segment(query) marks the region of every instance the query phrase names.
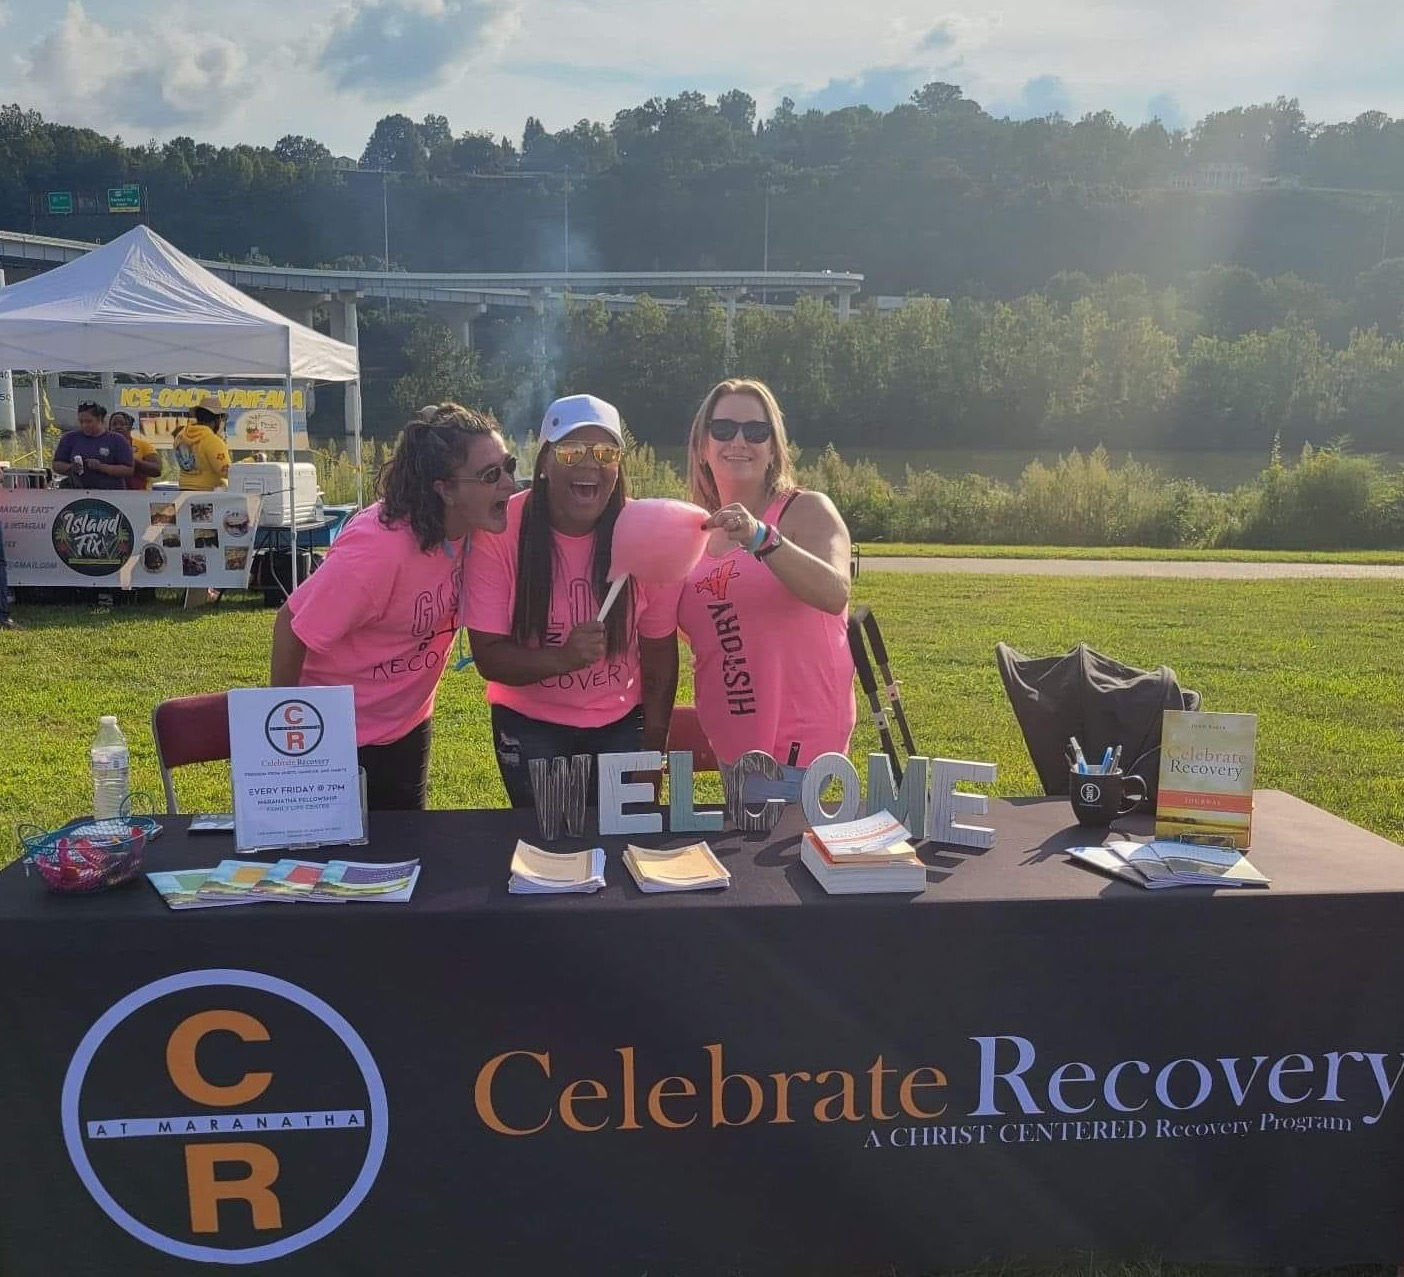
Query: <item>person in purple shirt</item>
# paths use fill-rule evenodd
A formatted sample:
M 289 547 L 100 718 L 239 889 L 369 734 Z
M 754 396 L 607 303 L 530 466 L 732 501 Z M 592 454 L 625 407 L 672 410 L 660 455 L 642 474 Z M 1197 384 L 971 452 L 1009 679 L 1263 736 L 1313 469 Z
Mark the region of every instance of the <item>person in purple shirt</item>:
M 78 428 L 63 435 L 54 451 L 52 470 L 68 479 L 68 486 L 77 488 L 123 490 L 134 471 L 134 457 L 130 443 L 121 435 L 108 429 L 106 422 L 107 410 L 103 405 L 90 401 L 79 403 L 77 414 Z

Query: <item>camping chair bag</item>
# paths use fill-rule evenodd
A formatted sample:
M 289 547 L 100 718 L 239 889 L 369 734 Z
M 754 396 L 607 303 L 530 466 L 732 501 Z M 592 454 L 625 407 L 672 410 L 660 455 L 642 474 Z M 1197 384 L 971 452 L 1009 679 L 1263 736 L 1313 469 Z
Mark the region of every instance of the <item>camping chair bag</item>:
M 1089 762 L 1099 761 L 1107 747 L 1122 746 L 1121 770 L 1144 779 L 1152 806 L 1157 793 L 1162 714 L 1165 709 L 1199 710 L 1201 703 L 1200 693 L 1182 689 L 1172 668 L 1162 665 L 1151 671 L 1138 670 L 1099 653 L 1084 644 L 1061 656 L 1030 659 L 1002 642 L 995 649 L 1002 681 L 1046 795 L 1067 795 L 1069 767 L 1065 753 L 1070 735 L 1077 737 Z

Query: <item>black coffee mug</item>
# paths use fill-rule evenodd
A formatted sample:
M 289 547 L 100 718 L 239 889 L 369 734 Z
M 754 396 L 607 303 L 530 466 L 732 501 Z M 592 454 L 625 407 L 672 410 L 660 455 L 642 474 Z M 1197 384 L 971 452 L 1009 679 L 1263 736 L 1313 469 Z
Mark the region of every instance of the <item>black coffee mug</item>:
M 1119 771 L 1107 773 L 1085 773 L 1069 770 L 1069 795 L 1074 814 L 1080 825 L 1103 828 L 1109 826 L 1114 819 L 1130 814 L 1147 796 L 1146 782 L 1140 776 Z

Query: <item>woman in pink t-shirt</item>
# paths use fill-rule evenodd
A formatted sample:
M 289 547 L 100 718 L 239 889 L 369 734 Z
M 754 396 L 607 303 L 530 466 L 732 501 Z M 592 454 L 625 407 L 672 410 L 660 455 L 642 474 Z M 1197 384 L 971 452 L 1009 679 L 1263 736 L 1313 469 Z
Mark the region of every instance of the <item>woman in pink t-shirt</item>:
M 392 459 L 383 467 L 378 482 L 380 501 L 358 515 L 340 533 L 321 566 L 300 585 L 276 616 L 270 685 L 350 685 L 354 689 L 359 763 L 366 770 L 368 806 L 374 811 L 425 808 L 435 692 L 460 621 L 463 568 L 469 534 L 503 530 L 516 466 L 492 417 L 448 403 L 424 408 L 405 427 Z
M 531 490 L 511 499 L 505 533 L 475 539 L 467 570 L 467 625 L 476 663 L 487 684 L 496 756 L 511 805 L 534 806 L 529 760 L 664 748 L 677 680 L 676 602 L 679 586 L 660 588 L 628 582 L 603 623 L 595 619 L 607 590 L 614 522 L 628 495 L 622 469 L 623 435 L 617 409 L 592 395 L 575 395 L 555 401 L 545 412 Z
M 695 699 L 699 722 L 720 762 L 730 764 L 750 749 L 766 751 L 794 775 L 822 752 L 847 752 L 856 717 L 853 683 L 854 668 L 847 640 L 850 538 L 843 520 L 825 494 L 796 489 L 782 413 L 770 389 L 759 380 L 725 380 L 713 388 L 698 407 L 689 438 L 689 481 L 693 501 L 711 511 L 712 543 L 681 589 L 678 623 L 693 651 Z

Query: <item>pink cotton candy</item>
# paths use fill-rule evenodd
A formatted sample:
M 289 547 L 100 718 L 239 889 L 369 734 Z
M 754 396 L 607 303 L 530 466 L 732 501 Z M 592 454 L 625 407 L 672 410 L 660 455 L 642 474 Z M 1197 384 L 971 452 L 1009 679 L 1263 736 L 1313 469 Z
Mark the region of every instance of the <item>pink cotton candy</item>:
M 675 583 L 685 578 L 701 557 L 709 535 L 701 526 L 709 516 L 705 510 L 690 503 L 671 499 L 652 498 L 627 501 L 617 518 L 613 533 L 610 580 L 630 575 L 642 583 L 655 585 Z

